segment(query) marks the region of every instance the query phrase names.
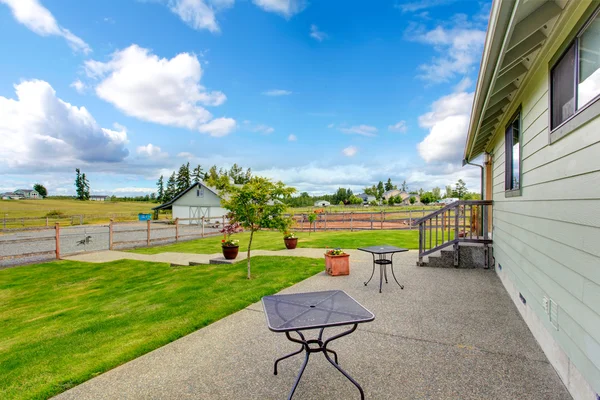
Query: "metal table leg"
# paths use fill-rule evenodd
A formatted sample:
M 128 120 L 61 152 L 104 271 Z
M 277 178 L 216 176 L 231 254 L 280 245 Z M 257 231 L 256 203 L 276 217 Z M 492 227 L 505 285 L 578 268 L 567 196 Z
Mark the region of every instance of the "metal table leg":
M 274 374 L 277 375 L 277 364 L 283 360 L 305 351 L 305 359 L 296 378 L 293 386 L 288 396 L 288 400 L 291 400 L 306 367 L 311 353 L 322 352 L 328 361 L 349 380 L 356 386 L 359 391 L 361 396 L 361 400 L 364 400 L 364 392 L 361 386 L 346 372 L 339 366 L 337 353 L 327 347 L 332 341 L 340 338 L 354 332 L 357 328 L 358 324 L 354 324 L 351 329 L 347 330 L 324 341 L 322 339 L 324 328 L 321 328 L 318 339 L 307 340 L 300 331 L 295 331 L 299 335 L 299 339 L 291 337 L 290 332 L 286 332 L 286 336 L 290 341 L 303 345 L 300 350 L 287 355 L 276 360 L 274 367 Z M 329 353 L 333 353 L 335 361 L 330 358 Z M 317 346 L 311 347 L 311 344 Z
M 390 265 L 391 267 L 391 271 L 394 279 L 401 289 L 404 289 L 404 286 L 399 283 L 395 275 L 393 267 L 393 255 L 395 254 L 392 254 L 391 258 L 391 262 L 392 261 Z
M 375 264 L 376 266 L 375 259 L 375 254 L 372 254 L 373 258 L 373 268 L 371 276 L 368 281 L 364 282 L 364 285 L 367 286 L 367 285 L 370 281 L 374 275 L 375 269 Z

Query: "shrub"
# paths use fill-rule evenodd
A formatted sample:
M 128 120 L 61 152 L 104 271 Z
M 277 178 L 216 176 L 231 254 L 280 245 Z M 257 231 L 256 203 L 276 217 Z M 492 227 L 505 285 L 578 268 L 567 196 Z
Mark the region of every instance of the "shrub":
M 56 209 L 48 212 L 45 216 L 45 217 L 52 218 L 65 218 L 68 216 L 61 211 Z

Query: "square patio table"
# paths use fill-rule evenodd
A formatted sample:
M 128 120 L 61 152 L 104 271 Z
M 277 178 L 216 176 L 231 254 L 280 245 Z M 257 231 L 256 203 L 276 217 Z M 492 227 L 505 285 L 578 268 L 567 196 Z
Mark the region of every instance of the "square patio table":
M 365 287 L 370 281 L 374 275 L 376 265 L 380 265 L 380 285 L 379 292 L 382 293 L 382 281 L 385 276 L 386 285 L 388 283 L 387 274 L 387 265 L 390 265 L 392 276 L 401 289 L 405 287 L 399 283 L 395 276 L 393 268 L 393 255 L 396 253 L 409 251 L 408 249 L 387 245 L 377 245 L 363 248 L 358 248 L 358 250 L 370 253 L 373 255 L 373 269 L 372 274 L 368 281 L 364 282 Z M 387 254 L 391 254 L 390 259 L 387 259 Z M 378 257 L 376 260 L 376 254 Z
M 274 375 L 277 375 L 277 365 L 281 361 L 305 351 L 305 359 L 288 396 L 288 400 L 292 398 L 308 362 L 311 353 L 322 352 L 329 362 L 359 389 L 361 399 L 365 399 L 362 387 L 346 372 L 339 366 L 337 352 L 326 347 L 333 341 L 354 332 L 357 328 L 358 324 L 373 321 L 376 316 L 342 290 L 326 291 L 266 296 L 262 298 L 262 302 L 266 317 L 268 326 L 271 331 L 285 333 L 288 340 L 302 345 L 300 349 L 277 359 L 274 364 Z M 350 329 L 324 340 L 323 333 L 326 328 L 351 325 Z M 318 339 L 307 339 L 302 331 L 319 329 Z M 290 336 L 291 331 L 297 332 L 298 338 Z M 330 358 L 329 353 L 334 355 L 335 362 Z

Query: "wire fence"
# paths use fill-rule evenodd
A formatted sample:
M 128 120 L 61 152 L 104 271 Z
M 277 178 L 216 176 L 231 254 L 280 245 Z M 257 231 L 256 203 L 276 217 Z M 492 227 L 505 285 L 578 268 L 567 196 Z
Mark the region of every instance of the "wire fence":
M 57 222 L 63 227 L 68 226 L 77 226 L 94 223 L 107 223 L 111 220 L 116 221 L 135 221 L 139 218 L 139 213 L 112 213 L 108 214 L 89 214 L 67 215 L 62 215 L 42 217 L 9 217 L 9 214 L 4 214 L 0 220 L 0 231 L 5 232 L 9 232 L 15 230 L 46 228 L 53 228 Z M 171 214 L 165 213 L 158 216 L 159 220 L 167 220 L 171 219 Z
M 203 217 L 194 219 L 184 219 L 128 222 L 112 221 L 108 224 L 75 226 L 62 227 L 58 222 L 52 227 L 46 227 L 13 231 L 8 234 L 0 235 L 0 268 L 61 258 L 80 253 L 108 250 L 119 250 L 165 244 L 217 235 L 227 221 L 224 217 L 212 218 Z

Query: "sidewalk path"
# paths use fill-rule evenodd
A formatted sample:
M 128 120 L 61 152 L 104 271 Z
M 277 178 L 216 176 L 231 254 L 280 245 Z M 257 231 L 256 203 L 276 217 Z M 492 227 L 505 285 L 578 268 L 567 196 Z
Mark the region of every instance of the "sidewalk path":
M 127 259 L 152 262 L 160 262 L 169 263 L 175 265 L 190 265 L 190 262 L 200 264 L 209 264 L 210 259 L 222 258 L 222 253 L 208 254 L 197 254 L 189 253 L 167 252 L 150 255 L 119 251 L 107 251 L 109 250 L 64 257 L 65 260 L 99 263 L 109 262 L 123 259 Z M 279 250 L 275 251 L 263 250 L 252 250 L 251 256 L 274 256 L 322 258 L 326 249 L 316 248 L 297 248 L 293 250 Z M 355 250 L 347 250 L 353 260 L 360 261 L 367 261 L 371 259 L 371 255 Z M 240 251 L 235 261 L 241 261 L 246 259 L 246 252 Z

